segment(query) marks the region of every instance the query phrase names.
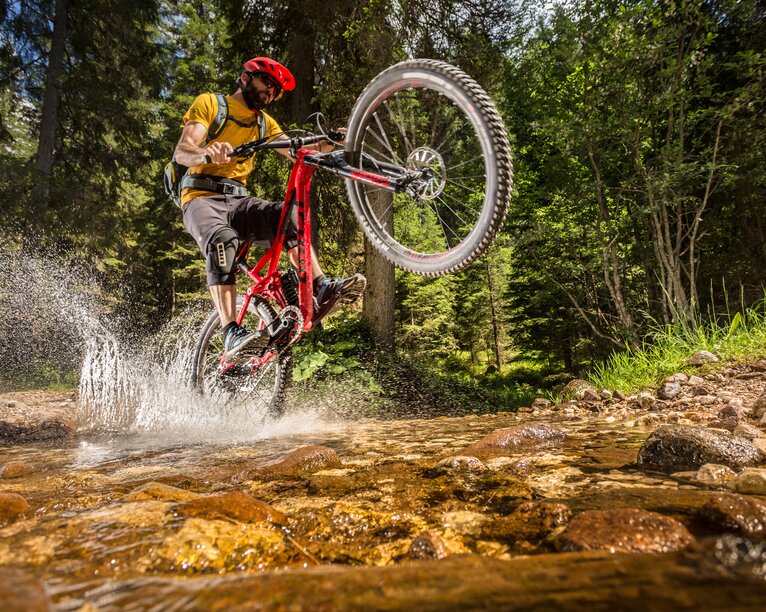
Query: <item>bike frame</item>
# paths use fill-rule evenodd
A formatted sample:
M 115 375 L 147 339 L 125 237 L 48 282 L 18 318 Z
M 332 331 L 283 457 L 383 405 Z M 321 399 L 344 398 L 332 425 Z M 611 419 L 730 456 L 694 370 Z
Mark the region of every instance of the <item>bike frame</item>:
M 276 235 L 272 244 L 255 266 L 249 268 L 245 262 L 251 246 L 248 242 L 241 248 L 237 256 L 238 268 L 254 282 L 246 291 L 243 304 L 236 317 L 236 322 L 241 325 L 247 313 L 251 300 L 256 297 L 268 302 L 274 299 L 283 309 L 288 305 L 284 296 L 278 265 L 284 246 L 288 220 L 295 212 L 298 255 L 298 289 L 299 307 L 303 320 L 302 332 L 312 330 L 314 313 L 310 211 L 310 195 L 312 178 L 316 169 L 326 170 L 345 178 L 393 192 L 406 188 L 406 181 L 402 182 L 402 168 L 386 164 L 375 163 L 375 168 L 385 173 L 377 174 L 349 166 L 338 155 L 317 152 L 303 147 L 305 143 L 325 141 L 327 137 L 311 137 L 303 139 L 273 141 L 253 146 L 253 150 L 272 148 L 293 148 L 295 161 L 290 175 Z M 252 366 L 259 367 L 271 359 L 274 353 L 268 352 Z M 293 143 L 297 141 L 302 145 L 295 150 Z M 225 360 L 225 354 L 222 358 L 222 365 Z

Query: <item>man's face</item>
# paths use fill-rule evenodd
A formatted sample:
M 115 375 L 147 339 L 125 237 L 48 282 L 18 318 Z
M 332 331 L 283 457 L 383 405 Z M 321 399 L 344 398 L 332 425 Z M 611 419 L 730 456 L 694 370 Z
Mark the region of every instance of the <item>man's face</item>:
M 257 99 L 261 106 L 264 107 L 275 100 L 280 95 L 281 89 L 276 81 L 268 75 L 264 74 L 252 74 L 247 84 L 246 88 L 249 95 L 253 98 Z

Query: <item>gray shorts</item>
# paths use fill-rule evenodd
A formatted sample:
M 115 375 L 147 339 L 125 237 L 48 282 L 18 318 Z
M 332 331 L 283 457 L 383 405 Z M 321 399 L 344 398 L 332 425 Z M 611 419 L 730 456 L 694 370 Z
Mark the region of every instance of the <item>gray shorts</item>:
M 183 224 L 197 243 L 203 256 L 207 257 L 209 243 L 216 230 L 223 226 L 229 226 L 238 234 L 241 240 L 262 246 L 270 246 L 276 236 L 283 205 L 283 202 L 269 202 L 255 197 L 220 194 L 213 196 L 195 198 L 183 207 Z M 288 250 L 294 248 L 298 243 L 294 225 L 287 219 L 285 245 Z M 233 278 L 215 278 L 215 270 L 208 270 L 208 285 L 233 284 Z

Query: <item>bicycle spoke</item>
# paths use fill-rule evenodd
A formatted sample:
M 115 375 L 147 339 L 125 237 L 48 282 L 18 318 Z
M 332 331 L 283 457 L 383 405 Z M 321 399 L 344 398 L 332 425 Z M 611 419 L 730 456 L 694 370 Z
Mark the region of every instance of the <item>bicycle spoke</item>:
M 387 137 L 377 112 L 376 111 L 373 115 L 384 141 L 384 146 L 387 146 L 392 156 L 392 160 L 399 165 L 403 165 L 401 161 L 395 152 Z M 377 136 L 373 131 L 373 135 L 377 137 Z
M 452 209 L 447 202 L 440 197 L 435 198 L 442 202 L 455 217 L 464 225 L 468 225 L 465 220 Z M 452 199 L 457 202 L 461 202 L 453 197 Z M 449 195 L 445 192 L 444 193 L 445 195 Z
M 480 153 L 480 155 L 464 161 L 458 164 L 451 166 L 446 167 L 445 170 L 451 170 L 465 165 L 474 161 L 478 159 L 483 159 L 483 157 Z

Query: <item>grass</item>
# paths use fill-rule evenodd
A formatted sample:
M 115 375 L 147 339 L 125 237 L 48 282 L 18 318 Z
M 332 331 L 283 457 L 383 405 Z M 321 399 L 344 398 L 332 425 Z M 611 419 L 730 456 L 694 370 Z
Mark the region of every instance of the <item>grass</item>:
M 659 327 L 647 338 L 638 350 L 613 354 L 589 376 L 590 382 L 598 388 L 605 388 L 630 393 L 659 384 L 663 378 L 676 372 L 693 371 L 693 367 L 684 365 L 685 360 L 695 353 L 704 350 L 713 353 L 723 362 L 734 362 L 766 357 L 766 298 L 754 306 L 735 313 L 722 316 L 711 315 L 707 320 L 696 320 Z

